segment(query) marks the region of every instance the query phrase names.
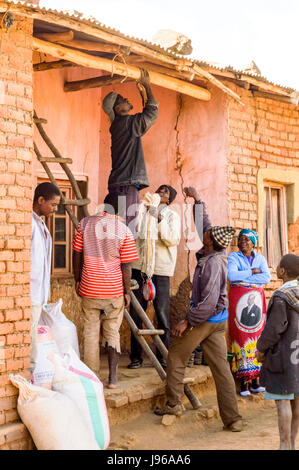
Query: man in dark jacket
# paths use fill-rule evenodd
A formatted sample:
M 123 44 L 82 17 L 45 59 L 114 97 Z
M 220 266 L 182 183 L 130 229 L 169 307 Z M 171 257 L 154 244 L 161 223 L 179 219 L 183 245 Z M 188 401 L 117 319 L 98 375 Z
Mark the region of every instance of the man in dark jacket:
M 240 321 L 243 325 L 250 327 L 258 324 L 261 318 L 261 310 L 259 306 L 258 306 L 254 303 L 255 299 L 255 294 L 250 294 L 248 297 L 247 301 L 248 305 L 247 306 L 243 308 Z
M 285 283 L 273 293 L 268 306 L 266 325 L 257 343 L 257 349 L 256 356 L 258 361 L 263 363 L 260 375 L 260 382 L 266 389 L 264 398 L 275 400 L 277 408 L 281 450 L 295 450 L 295 443 L 299 425 L 299 279 L 299 256 L 288 254 L 283 256 L 277 269 L 277 276 Z
M 169 414 L 178 415 L 182 413 L 181 399 L 184 391 L 183 379 L 188 360 L 193 350 L 200 344 L 206 360 L 210 367 L 215 381 L 220 415 L 224 424 L 224 428 L 233 431 L 239 431 L 243 430 L 241 417 L 239 414 L 234 380 L 227 359 L 227 348 L 225 334 L 228 315 L 227 308 L 227 258 L 225 250 L 233 238 L 235 231 L 233 227 L 227 227 L 211 226 L 205 207 L 194 188 L 187 188 L 186 195 L 194 198 L 195 202 L 194 214 L 199 208 L 203 215 L 203 249 L 196 254 L 198 263 L 194 274 L 192 292 L 192 305 L 185 319 L 179 322 L 174 328 L 172 332 L 175 338 L 169 350 L 167 362 L 167 377 L 166 382 L 167 404 L 162 408 L 155 409 L 155 413 L 159 415 Z
M 146 93 L 146 101 L 139 87 L 140 93 L 144 101 L 143 112 L 132 115 L 128 114 L 133 108 L 132 104 L 125 98 L 119 94 L 111 92 L 103 99 L 103 108 L 110 119 L 112 169 L 108 181 L 108 187 L 109 193 L 112 193 L 119 202 L 119 213 L 124 219 L 129 227 L 135 235 L 135 223 L 131 223 L 136 217 L 136 213 L 139 203 L 139 191 L 149 186 L 142 145 L 141 138 L 153 125 L 156 121 L 158 116 L 158 103 L 155 99 L 151 88 L 148 73 L 142 69 L 140 80 L 138 86 L 142 85 Z

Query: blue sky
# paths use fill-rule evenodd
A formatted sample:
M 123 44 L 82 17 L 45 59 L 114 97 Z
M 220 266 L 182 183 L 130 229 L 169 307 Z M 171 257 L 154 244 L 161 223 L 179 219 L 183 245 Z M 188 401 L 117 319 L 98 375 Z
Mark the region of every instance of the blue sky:
M 60 10 L 64 9 L 77 10 L 94 16 L 100 21 L 107 25 L 118 29 L 125 34 L 150 41 L 158 29 L 172 29 L 186 35 L 192 39 L 193 49 L 193 57 L 211 62 L 216 62 L 222 65 L 229 65 L 241 69 L 248 64 L 251 60 L 255 61 L 264 76 L 275 83 L 299 89 L 299 68 L 298 53 L 299 37 L 298 30 L 299 8 L 299 0 L 252 0 L 248 2 L 238 0 L 163 0 L 41 0 L 40 5 Z

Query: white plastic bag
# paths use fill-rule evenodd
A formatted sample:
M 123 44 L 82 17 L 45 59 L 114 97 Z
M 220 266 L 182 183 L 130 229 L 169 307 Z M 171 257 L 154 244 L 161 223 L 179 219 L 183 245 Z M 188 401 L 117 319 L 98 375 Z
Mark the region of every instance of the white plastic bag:
M 103 450 L 108 447 L 110 440 L 110 434 L 109 421 L 105 401 L 103 387 L 102 383 L 97 377 L 77 356 L 71 347 L 70 347 L 68 352 L 63 359 L 59 355 L 54 355 L 53 360 L 55 368 L 55 373 L 53 379 L 53 389 L 70 398 L 77 406 L 85 423 L 93 434 L 98 446 Z
M 19 388 L 19 393 L 17 409 L 20 416 L 23 422 L 28 429 L 38 450 L 100 450 L 93 436 L 82 419 L 80 412 L 74 403 L 66 396 L 56 392 L 32 385 L 26 379 L 19 375 L 12 375 L 8 376 L 15 387 Z
M 68 351 L 69 346 L 73 347 L 79 358 L 80 356 L 79 352 L 78 339 L 76 327 L 73 322 L 66 318 L 62 311 L 62 299 L 59 299 L 59 301 L 55 303 L 51 303 L 44 306 L 39 322 L 39 324 L 46 325 L 50 327 L 59 350 L 62 355 Z
M 52 381 L 54 374 L 54 367 L 53 363 L 51 359 L 54 353 L 59 354 L 58 348 L 54 340 L 53 335 L 50 328 L 42 325 L 38 327 L 37 338 L 37 354 L 35 367 L 32 374 L 31 379 L 32 384 L 52 390 Z

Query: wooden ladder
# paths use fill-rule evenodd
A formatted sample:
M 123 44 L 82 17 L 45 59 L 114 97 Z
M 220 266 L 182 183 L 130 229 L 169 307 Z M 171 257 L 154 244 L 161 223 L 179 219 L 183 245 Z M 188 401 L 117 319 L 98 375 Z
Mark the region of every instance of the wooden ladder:
M 47 120 L 38 117 L 34 110 L 34 122 L 42 138 L 55 157 L 42 157 L 42 156 L 35 142 L 34 143 L 34 150 L 38 159 L 46 172 L 50 180 L 59 190 L 61 198 L 61 202 L 65 207 L 75 228 L 78 229 L 79 221 L 70 206 L 82 206 L 84 217 L 89 215 L 87 207 L 90 202 L 90 199 L 82 197 L 79 187 L 68 165 L 72 164 L 72 160 L 68 158 L 63 158 L 46 133 L 42 124 L 47 124 Z M 166 378 L 166 374 L 164 370 L 143 336 L 149 335 L 153 337 L 153 341 L 165 360 L 167 359 L 168 351 L 158 335 L 164 335 L 164 330 L 156 330 L 143 309 L 137 300 L 133 292 L 131 290 L 131 301 L 134 308 L 137 313 L 142 320 L 147 329 L 139 330 L 126 308 L 124 314 L 126 319 L 136 339 L 140 344 L 143 350 L 157 371 L 163 382 Z M 76 199 L 73 200 L 65 198 L 58 185 L 47 163 L 59 163 L 66 174 L 72 186 Z M 199 401 L 192 391 L 188 384 L 195 380 L 192 378 L 184 378 L 184 392 L 195 410 L 201 406 Z
M 154 328 L 154 326 L 148 317 L 132 291 L 131 292 L 131 302 L 134 309 L 142 321 L 146 328 L 147 329 L 139 329 L 126 309 L 125 310 L 125 317 L 135 337 L 150 360 L 152 364 L 156 369 L 162 381 L 166 381 L 166 373 L 145 339 L 144 336 L 148 335 L 152 336 L 153 341 L 165 361 L 167 361 L 168 351 L 159 336 L 164 334 L 164 330 L 158 330 Z M 188 384 L 194 382 L 194 378 L 189 378 L 185 377 L 183 382 L 184 384 L 184 392 L 194 409 L 197 409 L 202 405 L 198 399 L 194 394 Z M 132 288 L 133 290 L 139 287 L 138 285 Z
M 89 214 L 87 207 L 91 201 L 87 198 L 83 198 L 77 182 L 67 164 L 72 164 L 72 160 L 68 158 L 63 158 L 46 133 L 43 127 L 43 124 L 47 124 L 47 120 L 39 118 L 34 110 L 34 122 L 42 138 L 50 149 L 54 156 L 55 157 L 42 157 L 42 156 L 35 142 L 34 143 L 34 150 L 38 159 L 45 170 L 50 180 L 59 190 L 61 198 L 61 201 L 70 217 L 76 229 L 79 223 L 77 218 L 72 209 L 71 206 L 82 206 L 84 217 L 88 216 Z M 74 200 L 65 198 L 58 185 L 47 163 L 59 163 L 66 174 L 70 182 L 76 198 Z

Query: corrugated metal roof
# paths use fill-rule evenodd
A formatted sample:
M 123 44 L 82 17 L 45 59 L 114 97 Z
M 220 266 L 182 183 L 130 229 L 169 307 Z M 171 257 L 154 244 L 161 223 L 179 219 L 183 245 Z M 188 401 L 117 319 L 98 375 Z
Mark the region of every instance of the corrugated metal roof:
M 238 75 L 251 77 L 257 80 L 280 88 L 286 91 L 288 94 L 298 92 L 293 88 L 287 87 L 283 85 L 275 83 L 263 76 L 253 73 L 246 72 L 236 69 L 232 66 L 228 65 L 228 66 L 215 65 L 215 63 L 204 61 L 186 56 L 181 55 L 170 50 L 162 47 L 158 44 L 144 39 L 126 35 L 114 28 L 108 26 L 101 22 L 91 15 L 87 15 L 76 10 L 59 10 L 46 7 L 33 6 L 30 2 L 22 0 L 11 0 L 8 4 L 22 5 L 23 6 L 38 10 L 44 13 L 50 13 L 54 14 L 89 24 L 89 25 L 98 27 L 105 31 L 123 38 L 132 41 L 156 51 L 178 59 L 184 59 L 203 67 L 209 67 L 219 71 L 220 72 L 232 72 L 238 79 Z

